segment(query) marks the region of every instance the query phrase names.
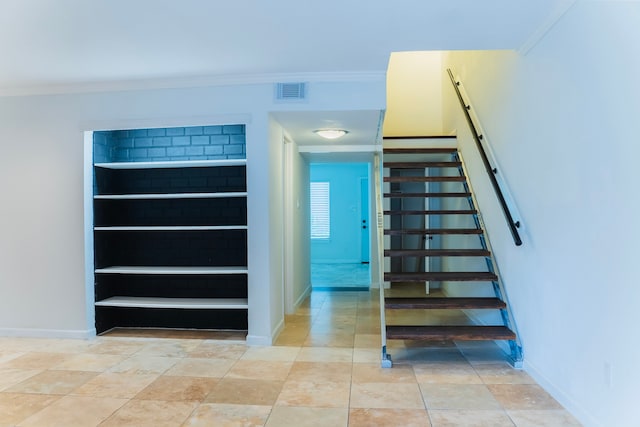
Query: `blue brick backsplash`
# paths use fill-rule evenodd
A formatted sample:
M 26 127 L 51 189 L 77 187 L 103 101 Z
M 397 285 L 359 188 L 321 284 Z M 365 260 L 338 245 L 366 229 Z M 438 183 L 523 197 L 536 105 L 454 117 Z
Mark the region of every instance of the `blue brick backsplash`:
M 246 142 L 245 125 L 228 125 L 143 129 L 108 131 L 94 131 L 94 162 L 126 162 L 159 161 L 202 160 L 238 159 L 246 158 Z

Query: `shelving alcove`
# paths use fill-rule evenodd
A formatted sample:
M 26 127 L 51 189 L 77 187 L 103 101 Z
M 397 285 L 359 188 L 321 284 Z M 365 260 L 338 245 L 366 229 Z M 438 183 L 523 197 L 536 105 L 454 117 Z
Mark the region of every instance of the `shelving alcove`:
M 117 327 L 234 330 L 247 330 L 247 220 L 246 159 L 208 160 L 94 163 L 94 274 L 96 331 L 101 333 Z

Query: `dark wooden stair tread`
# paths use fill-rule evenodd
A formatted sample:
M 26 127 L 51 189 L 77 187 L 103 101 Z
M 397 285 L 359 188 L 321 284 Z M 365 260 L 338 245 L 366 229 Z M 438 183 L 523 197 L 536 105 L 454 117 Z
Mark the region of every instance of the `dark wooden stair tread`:
M 443 235 L 466 234 L 481 234 L 483 233 L 482 229 L 470 229 L 455 228 L 451 229 L 396 229 L 384 230 L 384 235 Z
M 385 308 L 390 309 L 501 309 L 506 307 L 506 303 L 498 298 L 484 298 L 458 297 L 454 298 L 438 297 L 404 298 L 388 297 L 385 300 Z
M 456 153 L 458 149 L 454 148 L 383 148 L 383 154 L 437 154 Z
M 387 210 L 382 213 L 385 215 L 474 215 L 478 213 L 474 208 L 473 210 Z
M 452 256 L 470 256 L 474 257 L 479 256 L 490 256 L 490 251 L 483 249 L 426 249 L 410 250 L 404 249 L 390 250 L 384 250 L 384 255 L 390 257 L 429 257 Z
M 499 278 L 494 273 L 488 272 L 456 272 L 447 271 L 443 272 L 384 272 L 384 280 L 390 282 L 414 282 L 437 281 L 495 281 Z
M 430 341 L 457 340 L 511 340 L 515 339 L 515 333 L 505 326 L 413 326 L 387 325 L 386 328 L 387 339 L 394 339 L 423 340 Z
M 387 176 L 383 178 L 384 183 L 385 182 L 397 183 L 408 182 L 466 182 L 466 177 L 457 175 L 459 176 Z
M 468 192 L 448 192 L 426 193 L 413 193 L 409 192 L 405 193 L 399 192 L 391 192 L 389 193 L 385 193 L 382 195 L 386 198 L 398 198 L 415 197 L 426 198 L 449 197 L 470 197 L 472 193 Z
M 387 168 L 396 169 L 417 169 L 432 168 L 453 167 L 457 167 L 461 166 L 461 162 L 456 161 L 448 162 L 444 161 L 434 162 L 424 162 L 420 161 L 416 162 L 395 162 L 391 161 L 389 162 L 383 162 L 383 167 Z

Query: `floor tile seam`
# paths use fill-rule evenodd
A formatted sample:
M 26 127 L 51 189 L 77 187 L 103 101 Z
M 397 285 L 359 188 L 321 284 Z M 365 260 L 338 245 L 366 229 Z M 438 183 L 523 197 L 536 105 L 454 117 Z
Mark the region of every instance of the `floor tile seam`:
M 311 363 L 332 364 L 343 363 L 348 363 L 352 364 L 354 363 L 353 358 L 353 351 L 349 360 L 304 360 L 297 358 L 294 362 L 294 363 L 298 363 L 302 362 Z M 312 347 L 302 347 L 305 348 L 314 348 Z M 349 347 L 344 347 L 347 348 Z
M 509 420 L 513 423 L 513 425 L 517 427 L 518 424 L 517 424 L 516 420 L 513 419 L 511 413 L 510 415 L 510 411 L 505 408 L 504 411 Z
M 41 393 L 37 392 L 21 391 L 16 391 L 12 392 L 8 391 L 3 391 L 5 392 L 0 392 L 0 393 L 7 394 L 27 395 L 34 396 L 48 396 L 61 398 L 62 397 L 68 395 L 68 393 Z
M 432 409 L 427 401 L 427 399 L 423 392 L 421 388 L 421 393 L 426 407 L 430 410 L 435 410 L 464 411 L 501 411 L 505 412 L 508 410 L 493 396 L 492 396 L 497 404 L 497 408 L 441 408 L 433 407 Z
M 118 411 L 132 400 L 131 398 L 113 398 L 109 397 L 108 399 L 119 400 L 123 401 L 121 405 L 113 410 L 107 417 L 103 418 L 100 424 L 104 422 Z M 43 410 L 53 405 L 57 402 L 61 400 L 65 397 L 78 397 L 91 398 L 99 400 L 105 399 L 105 397 L 100 397 L 84 395 L 77 395 L 69 393 L 42 409 Z M 34 416 L 38 413 L 30 415 Z M 23 423 L 26 419 L 22 421 Z M 37 411 L 40 412 L 42 411 Z
M 62 371 L 46 369 L 17 383 L 12 385 L 1 391 L 2 392 L 10 392 L 11 394 L 10 388 L 16 387 L 26 382 L 32 380 L 36 376 L 41 374 L 45 372 L 58 372 L 62 373 L 71 372 L 71 371 L 66 371 L 62 370 Z M 75 390 L 83 385 L 92 379 L 89 379 L 72 390 Z M 95 374 L 95 372 L 91 371 L 72 371 L 74 372 L 92 373 Z M 37 394 L 41 394 L 43 393 L 31 392 L 33 393 L 25 392 L 19 392 L 18 393 Z M 98 375 L 97 374 L 93 376 L 93 378 Z
M 351 371 L 349 389 L 349 391 L 347 403 L 348 405 L 347 410 L 347 414 L 346 427 L 348 427 L 350 422 L 351 405 L 352 401 L 353 391 L 353 365 L 352 363 Z
M 77 392 L 78 389 L 75 389 L 67 394 L 67 396 L 74 397 L 88 397 L 98 399 L 121 399 L 130 400 L 134 398 L 134 396 L 125 396 L 127 397 L 119 396 L 106 396 L 90 394 L 80 393 Z
M 105 424 L 108 420 L 115 416 L 119 411 L 130 403 L 131 399 L 126 399 L 128 400 L 124 403 L 118 408 L 112 412 L 109 416 L 104 418 L 98 425 L 98 427 Z
M 137 395 L 127 400 L 130 401 L 155 402 L 162 402 L 169 403 L 176 402 L 195 403 L 199 405 L 204 402 L 204 400 L 190 399 L 164 399 L 155 397 L 153 398 L 149 398 L 137 397 L 143 390 L 141 390 Z
M 272 404 L 268 415 L 267 416 L 264 421 L 263 427 L 268 425 L 270 419 L 273 413 L 273 411 L 275 407 L 275 401 L 273 406 Z M 277 402 L 277 397 L 276 400 Z
M 497 409 L 434 409 L 432 410 L 427 410 L 432 426 L 435 425 L 432 417 L 432 413 L 439 412 L 446 412 L 453 413 L 462 411 L 467 412 L 479 412 L 492 413 L 499 412 L 506 416 L 510 423 L 511 422 L 513 427 L 517 427 L 516 423 L 510 416 L 506 410 L 502 409 L 503 410 Z
M 15 424 L 15 426 L 18 426 L 25 422 L 28 419 L 38 414 L 48 408 L 52 405 L 59 401 L 64 396 L 61 396 L 56 399 L 47 405 L 43 407 L 37 411 L 28 415 Z M 48 396 L 56 397 L 58 397 L 54 395 L 50 395 Z M 26 393 L 24 394 L 28 394 L 30 393 Z
M 483 384 L 488 385 L 538 385 L 532 378 L 528 378 L 527 382 L 515 381 L 502 382 L 490 381 L 485 377 L 489 376 L 500 377 L 504 377 L 508 375 L 508 374 L 505 375 L 500 373 L 490 374 L 483 374 L 477 370 L 481 365 L 472 365 L 473 369 L 481 380 Z M 523 372 L 525 371 L 515 369 L 508 365 L 505 365 L 510 369 L 515 372 Z
M 297 408 L 320 409 L 345 409 L 348 411 L 350 407 L 346 406 L 339 405 L 341 406 L 327 405 L 294 405 L 278 403 L 278 399 L 277 398 L 272 408 Z
M 181 426 L 186 426 L 186 423 L 196 414 L 203 402 L 199 402 L 194 408 L 191 412 L 183 421 L 180 425 Z
M 305 380 L 289 379 L 283 382 L 283 387 L 288 384 L 298 384 L 321 385 L 343 385 L 347 384 L 351 385 L 353 381 L 349 380 L 334 381 L 326 380 Z

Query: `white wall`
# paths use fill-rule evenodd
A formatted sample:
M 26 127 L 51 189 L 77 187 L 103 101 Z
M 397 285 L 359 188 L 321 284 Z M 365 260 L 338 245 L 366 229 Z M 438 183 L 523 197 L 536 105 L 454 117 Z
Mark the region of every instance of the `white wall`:
M 280 198 L 281 174 L 273 170 L 278 166 L 281 141 L 269 120 L 268 112 L 276 109 L 337 110 L 383 109 L 384 105 L 384 80 L 363 82 L 311 82 L 312 96 L 308 103 L 292 105 L 273 104 L 273 85 L 265 84 L 64 95 L 0 98 L 0 190 L 2 198 L 0 215 L 0 335 L 60 336 L 83 337 L 91 336 L 94 326 L 87 313 L 85 301 L 93 285 L 85 282 L 84 259 L 85 249 L 83 209 L 83 130 L 199 125 L 246 122 L 247 127 L 249 258 L 249 341 L 269 344 L 282 317 L 282 268 L 272 250 L 281 247 L 276 231 L 281 209 L 271 205 Z
M 459 131 L 460 148 L 468 164 L 472 180 L 517 321 L 524 347 L 525 369 L 587 426 L 637 426 L 637 386 L 640 382 L 637 366 L 640 354 L 635 322 L 640 304 L 640 288 L 637 284 L 637 258 L 640 235 L 637 164 L 640 153 L 636 124 L 640 115 L 640 51 L 640 2 L 605 2 L 579 1 L 525 57 L 514 52 L 460 52 L 450 54 L 444 61 L 461 77 L 499 162 L 499 172 L 506 178 L 524 223 L 522 248 L 515 246 L 492 194 L 469 135 Z M 445 102 L 446 129 L 466 128 L 449 88 Z
M 309 163 L 300 154 L 298 145 L 288 138 L 285 145 L 284 186 L 285 191 L 284 212 L 285 256 L 285 312 L 292 315 L 311 291 L 310 252 L 309 188 L 310 176 Z
M 266 231 L 268 232 L 268 251 L 261 256 L 269 260 L 269 269 L 270 275 L 269 279 L 270 287 L 265 287 L 269 293 L 268 298 L 261 301 L 270 301 L 270 318 L 269 329 L 273 341 L 284 327 L 284 266 L 283 262 L 284 252 L 284 193 L 283 180 L 284 158 L 284 134 L 283 129 L 275 120 L 269 119 L 269 141 L 266 154 L 272 167 L 265 190 L 268 195 L 269 203 L 268 217 L 269 221 Z M 272 344 L 261 342 L 257 339 L 256 344 Z M 253 339 L 247 341 L 253 344 Z

